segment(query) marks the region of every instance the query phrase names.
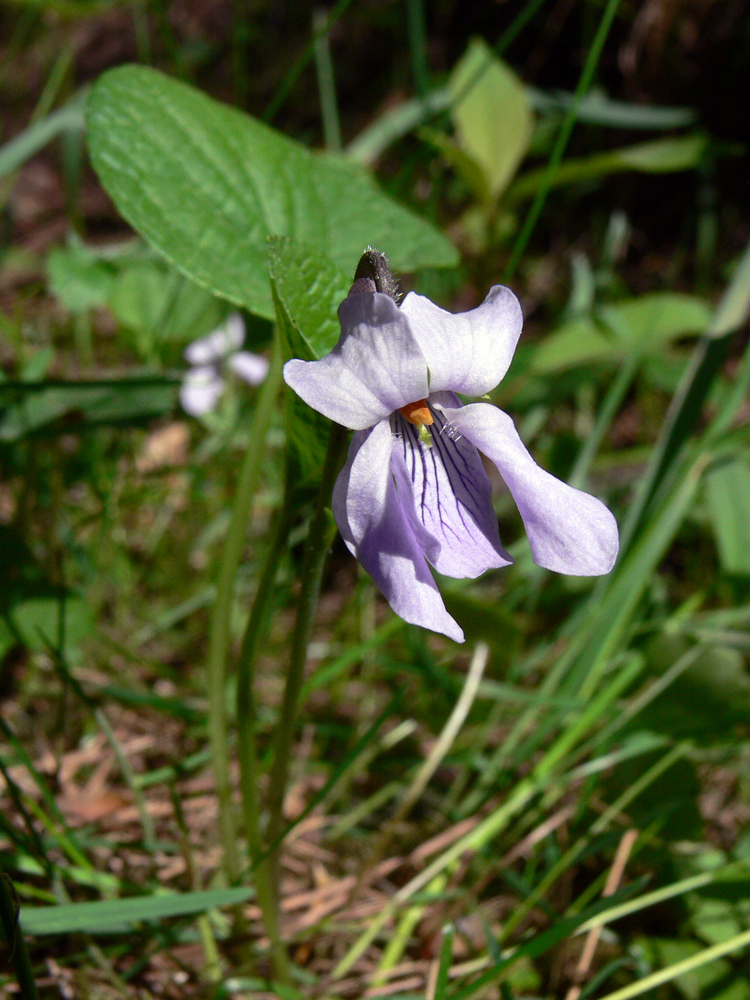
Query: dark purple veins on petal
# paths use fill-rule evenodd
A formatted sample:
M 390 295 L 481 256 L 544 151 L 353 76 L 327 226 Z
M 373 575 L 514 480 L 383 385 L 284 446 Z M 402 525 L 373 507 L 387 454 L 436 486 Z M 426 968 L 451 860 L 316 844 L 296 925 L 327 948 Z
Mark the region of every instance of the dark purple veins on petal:
M 411 485 L 412 498 L 401 497 L 402 503 L 413 502 L 416 516 L 429 534 L 441 544 L 436 558 L 428 557 L 439 573 L 456 577 L 476 577 L 488 568 L 506 565 L 512 561 L 500 543 L 496 518 L 491 501 L 491 486 L 477 449 L 465 439 L 451 436 L 442 411 L 430 406 L 434 421 L 430 428 L 432 447 L 420 440 L 418 428 L 410 424 L 397 412 L 391 418 L 391 428 L 398 441 L 397 446 L 403 458 Z

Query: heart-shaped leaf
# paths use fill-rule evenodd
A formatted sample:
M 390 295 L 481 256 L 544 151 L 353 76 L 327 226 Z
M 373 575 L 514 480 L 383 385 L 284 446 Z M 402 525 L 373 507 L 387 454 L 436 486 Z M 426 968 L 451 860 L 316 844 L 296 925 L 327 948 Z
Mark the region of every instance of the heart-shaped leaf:
M 347 273 L 352 271 L 367 243 L 387 251 L 395 268 L 403 270 L 456 264 L 455 248 L 432 226 L 382 193 L 362 167 L 333 156 L 315 153 L 238 110 L 218 103 L 191 87 L 146 67 L 124 66 L 104 73 L 90 94 L 87 119 L 91 159 L 101 181 L 126 220 L 189 277 L 227 299 L 259 315 L 273 319 L 274 311 L 268 280 L 266 239 L 271 235 L 285 235 L 311 244 Z
M 337 312 L 338 305 L 347 294 L 351 281 L 329 260 L 309 246 L 284 238 L 276 238 L 269 242 L 269 266 L 274 305 L 285 357 L 313 361 L 328 353 L 335 345 L 340 334 Z M 330 421 L 311 408 L 289 389 L 286 401 L 286 421 L 288 441 L 299 470 L 299 482 L 316 481 L 323 464 L 330 430 Z

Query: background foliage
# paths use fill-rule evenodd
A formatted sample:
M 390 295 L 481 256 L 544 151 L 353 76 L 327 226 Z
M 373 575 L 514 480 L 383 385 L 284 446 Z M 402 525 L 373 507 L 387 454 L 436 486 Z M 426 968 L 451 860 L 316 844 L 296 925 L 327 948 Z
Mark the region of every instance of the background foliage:
M 747 165 L 748 5 L 540 1 L 496 4 L 346 2 L 319 11 L 302 4 L 20 0 L 0 6 L 0 87 L 2 91 L 0 282 L 0 867 L 18 895 L 29 962 L 43 995 L 546 997 L 748 997 L 750 794 L 748 635 L 750 581 L 747 318 L 750 295 Z M 510 373 L 494 394 L 546 469 L 606 499 L 620 520 L 624 551 L 612 576 L 599 582 L 559 578 L 534 568 L 512 504 L 498 481 L 495 505 L 515 566 L 473 582 L 443 581 L 448 607 L 468 634 L 465 648 L 397 621 L 337 540 L 332 549 L 307 669 L 283 851 L 282 926 L 293 963 L 294 985 L 274 985 L 248 865 L 234 878 L 220 856 L 210 703 L 216 608 L 224 608 L 229 667 L 218 692 L 235 754 L 235 669 L 275 514 L 283 505 L 284 441 L 292 443 L 293 521 L 268 597 L 256 697 L 263 762 L 278 710 L 295 587 L 327 430 L 304 405 L 267 390 L 267 414 L 257 392 L 232 382 L 216 413 L 192 421 L 178 409 L 184 347 L 241 306 L 251 350 L 269 352 L 276 319 L 286 355 L 317 357 L 336 339 L 335 307 L 367 242 L 387 251 L 403 282 L 455 310 L 472 307 L 498 279 L 510 281 L 524 303 L 525 334 Z M 249 454 L 263 456 L 249 518 L 238 517 L 238 470 Z M 218 568 L 232 538 L 240 526 L 236 585 L 225 592 Z

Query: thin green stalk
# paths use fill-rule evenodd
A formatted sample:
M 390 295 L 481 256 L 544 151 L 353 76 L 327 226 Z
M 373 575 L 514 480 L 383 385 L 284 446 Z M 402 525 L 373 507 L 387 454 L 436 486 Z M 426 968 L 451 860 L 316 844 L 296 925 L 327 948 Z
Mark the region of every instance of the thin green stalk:
M 131 8 L 138 61 L 146 65 L 150 65 L 152 60 L 152 54 L 151 35 L 146 6 L 141 0 L 134 0 Z
M 250 82 L 248 60 L 249 43 L 251 36 L 248 20 L 247 6 L 244 0 L 232 0 L 231 10 L 232 14 L 231 31 L 231 59 L 234 94 L 234 103 L 241 108 L 246 108 L 248 104 L 248 96 L 250 92 Z
M 258 790 L 260 771 L 258 762 L 256 736 L 256 709 L 254 693 L 255 670 L 260 643 L 265 633 L 279 559 L 286 544 L 293 513 L 288 490 L 284 504 L 277 514 L 249 616 L 237 665 L 237 694 L 236 703 L 241 789 L 250 865 L 255 866 L 262 852 L 262 846 L 259 821 L 260 805 Z
M 8 956 L 13 965 L 20 991 L 21 1000 L 38 1000 L 36 982 L 18 917 L 18 907 L 12 883 L 8 877 L 0 872 L 0 917 L 8 950 Z
M 586 438 L 568 480 L 570 486 L 579 489 L 585 489 L 590 468 L 598 452 L 604 438 L 620 408 L 638 370 L 641 357 L 635 352 L 626 358 L 606 394 L 593 428 Z M 546 571 L 536 566 L 531 582 L 529 595 L 525 605 L 527 613 L 533 613 L 539 599 Z
M 336 94 L 334 71 L 329 42 L 329 17 L 323 9 L 316 9 L 313 13 L 313 32 L 315 63 L 321 109 L 325 146 L 328 151 L 340 153 L 343 147 Z
M 407 27 L 413 77 L 416 91 L 422 98 L 428 93 L 430 84 L 427 54 L 427 40 L 423 0 L 406 0 L 407 8 Z
M 621 551 L 630 546 L 634 538 L 645 530 L 649 514 L 663 506 L 664 487 L 669 488 L 674 480 L 689 439 L 699 423 L 704 402 L 726 358 L 733 334 L 745 321 L 750 311 L 750 244 L 740 259 L 735 273 L 716 309 L 708 330 L 696 347 L 665 417 L 648 466 L 639 483 L 639 487 L 621 529 Z M 725 405 L 703 438 L 706 445 L 714 444 L 718 435 L 728 428 L 745 398 L 744 394 L 750 374 L 746 356 L 741 371 Z
M 603 672 L 625 634 L 634 611 L 656 566 L 680 527 L 695 497 L 707 460 L 706 455 L 699 455 L 687 468 L 677 486 L 672 490 L 647 530 L 627 555 L 606 597 L 598 602 L 598 628 L 593 628 L 591 644 L 580 658 L 576 669 L 567 677 L 570 684 L 581 684 L 577 694 L 585 701 L 591 697 Z
M 217 593 L 211 617 L 207 677 L 209 707 L 208 716 L 208 733 L 218 797 L 220 833 L 224 856 L 224 866 L 230 884 L 238 882 L 241 870 L 236 839 L 236 828 L 229 768 L 229 754 L 225 705 L 226 664 L 230 635 L 229 625 L 236 575 L 244 546 L 250 510 L 260 476 L 264 455 L 264 445 L 282 375 L 282 357 L 279 346 L 275 343 L 270 369 L 259 395 L 250 432 L 251 445 L 247 448 L 238 483 L 230 523 L 224 543 L 217 582 Z
M 652 452 L 649 464 L 639 482 L 635 497 L 620 530 L 621 551 L 626 552 L 644 530 L 649 519 L 645 516 L 648 510 L 655 507 L 653 499 L 661 485 L 671 486 L 687 449 L 687 443 L 698 422 L 704 400 L 717 374 L 724 362 L 728 349 L 728 336 L 718 339 L 704 336 L 696 347 L 682 380 L 670 404 Z M 664 508 L 664 500 L 661 496 L 658 507 Z
M 497 55 L 502 55 L 518 36 L 547 0 L 530 0 L 519 13 L 502 35 L 494 47 L 494 49 Z
M 546 169 L 544 180 L 536 195 L 523 227 L 517 239 L 503 280 L 509 282 L 516 269 L 525 250 L 532 232 L 541 213 L 555 173 L 560 163 L 577 118 L 578 108 L 590 86 L 607 37 L 619 5 L 619 0 L 608 0 L 606 7 L 590 49 L 570 107 L 565 118 Z
M 716 961 L 723 956 L 750 946 L 750 929 L 718 944 L 703 950 L 688 958 L 659 970 L 628 986 L 606 995 L 602 1000 L 629 1000 L 661 985 L 693 971 L 712 961 Z
M 689 744 L 685 741 L 671 750 L 654 764 L 607 809 L 583 836 L 570 846 L 552 867 L 548 871 L 527 897 L 519 903 L 504 925 L 499 936 L 500 943 L 505 943 L 517 928 L 563 874 L 573 866 L 595 837 L 604 833 L 612 821 L 622 814 L 633 800 L 689 750 Z
M 33 798 L 28 798 L 27 809 L 43 823 L 73 864 L 93 872 L 93 866 L 79 846 L 74 833 L 68 825 L 45 781 L 6 720 L 0 714 L 0 731 L 13 748 L 20 762 L 27 770 L 33 779 L 41 796 L 42 804 L 38 805 Z
M 148 811 L 148 806 L 143 790 L 138 784 L 137 777 L 117 736 L 114 729 L 104 711 L 96 706 L 93 710 L 97 722 L 114 753 L 126 783 L 133 796 L 140 818 L 143 835 L 144 846 L 153 862 L 157 849 L 157 840 L 154 822 Z
M 581 489 L 585 487 L 590 466 L 598 451 L 602 441 L 621 405 L 637 371 L 640 360 L 638 354 L 632 354 L 625 360 L 608 390 L 593 428 L 587 437 L 568 480 L 570 486 Z
M 691 876 L 661 888 L 614 906 L 595 915 L 579 927 L 578 931 L 582 934 L 595 927 L 607 925 L 623 917 L 640 911 L 668 900 L 716 883 L 720 884 L 726 881 L 731 884 L 733 876 L 746 873 L 746 862 L 732 862 L 718 869 Z
M 630 681 L 640 666 L 634 658 L 628 669 L 612 680 L 609 686 L 567 730 L 563 731 L 531 773 L 519 781 L 504 802 L 473 829 L 453 844 L 422 871 L 397 891 L 379 913 L 373 917 L 367 929 L 351 947 L 332 972 L 332 978 L 336 980 L 346 975 L 353 965 L 400 907 L 447 867 L 467 852 L 478 850 L 499 834 L 531 801 L 536 795 L 553 781 L 564 787 L 564 778 L 558 766 L 565 755 L 569 753 Z
M 271 123 L 286 100 L 294 85 L 314 55 L 317 32 L 313 37 L 295 64 L 279 85 L 261 119 L 267 123 Z M 342 16 L 353 0 L 339 0 L 329 11 L 325 30 L 328 31 Z
M 348 434 L 347 429 L 337 424 L 332 424 L 316 507 L 309 530 L 303 562 L 289 667 L 279 719 L 275 735 L 269 789 L 269 818 L 267 842 L 272 850 L 266 860 L 277 892 L 278 847 L 277 842 L 282 830 L 283 820 L 283 805 L 288 779 L 289 767 L 308 645 L 318 599 L 325 557 L 330 541 L 330 534 L 327 510 L 336 476 L 343 461 Z
M 178 790 L 176 779 L 169 782 L 169 791 L 179 836 L 180 849 L 185 862 L 186 872 L 192 891 L 199 891 L 202 887 L 198 868 L 195 863 L 190 834 L 182 805 L 182 799 Z M 215 983 L 221 980 L 222 972 L 221 959 L 213 932 L 210 920 L 207 913 L 198 915 L 197 926 L 205 958 L 204 975 L 209 982 Z
M 29 120 L 29 125 L 36 123 L 49 114 L 59 94 L 60 90 L 73 63 L 75 53 L 72 46 L 66 46 L 59 53 L 53 65 L 42 92 Z
M 262 853 L 259 786 L 260 776 L 256 736 L 256 710 L 254 694 L 255 669 L 259 647 L 266 630 L 279 560 L 287 541 L 293 514 L 288 474 L 284 502 L 277 512 L 270 543 L 258 581 L 256 593 L 252 604 L 237 666 L 237 688 L 236 711 L 238 739 L 241 798 L 250 865 L 254 872 L 257 899 L 271 944 L 271 950 L 277 977 L 280 981 L 289 982 L 286 955 L 281 938 L 276 897 L 269 879 L 267 866 L 258 864 Z

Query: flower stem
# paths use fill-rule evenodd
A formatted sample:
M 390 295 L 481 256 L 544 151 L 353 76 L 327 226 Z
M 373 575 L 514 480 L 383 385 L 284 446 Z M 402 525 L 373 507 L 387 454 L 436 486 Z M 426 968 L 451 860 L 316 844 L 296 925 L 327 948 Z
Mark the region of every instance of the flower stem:
M 331 429 L 318 498 L 308 534 L 303 563 L 289 666 L 281 709 L 275 736 L 269 788 L 268 854 L 259 867 L 268 867 L 270 881 L 278 895 L 278 863 L 283 822 L 283 805 L 289 773 L 290 758 L 309 640 L 318 599 L 325 556 L 331 540 L 326 508 L 329 504 L 336 476 L 343 462 L 348 434 L 348 429 L 334 423 Z
M 606 433 L 619 410 L 637 372 L 641 359 L 635 352 L 623 362 L 602 403 L 595 425 L 589 433 L 568 479 L 569 486 L 579 489 L 585 488 L 589 469 Z
M 522 229 L 516 239 L 510 259 L 503 276 L 504 283 L 510 281 L 521 259 L 540 215 L 576 121 L 580 104 L 590 87 L 608 35 L 618 9 L 620 0 L 608 0 L 605 9 L 590 48 L 570 106 L 559 132 L 546 169 L 543 182 L 537 192 Z
M 217 582 L 217 594 L 211 617 L 207 674 L 209 707 L 208 730 L 212 761 L 217 789 L 220 831 L 226 875 L 230 884 L 236 883 L 241 875 L 230 777 L 225 702 L 226 664 L 230 636 L 229 623 L 236 575 L 245 542 L 248 518 L 264 458 L 264 445 L 276 396 L 281 382 L 282 359 L 279 347 L 275 344 L 270 368 L 259 395 L 250 432 L 251 445 L 247 449 L 237 485 L 230 523 L 224 543 Z
M 38 991 L 22 930 L 18 920 L 18 908 L 12 883 L 7 876 L 0 872 L 0 919 L 7 945 L 8 954 L 12 959 L 22 1000 L 38 1000 Z
M 248 619 L 237 667 L 237 692 L 236 707 L 241 791 L 244 823 L 250 864 L 254 872 L 257 899 L 271 944 L 271 950 L 276 978 L 283 983 L 289 983 L 288 964 L 280 933 L 276 895 L 269 880 L 268 866 L 258 865 L 262 852 L 259 791 L 260 771 L 258 759 L 256 733 L 256 710 L 254 692 L 255 668 L 259 646 L 266 629 L 279 559 L 286 543 L 293 514 L 290 483 L 288 473 L 283 504 L 276 514 L 274 526 Z

